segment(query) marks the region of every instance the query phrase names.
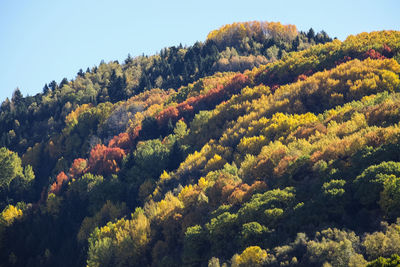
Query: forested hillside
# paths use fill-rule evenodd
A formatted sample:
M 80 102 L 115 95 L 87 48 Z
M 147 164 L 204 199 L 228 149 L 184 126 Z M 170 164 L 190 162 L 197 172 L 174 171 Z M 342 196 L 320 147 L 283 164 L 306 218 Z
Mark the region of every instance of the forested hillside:
M 44 86 L 42 94 L 24 97 L 17 89 L 11 99 L 2 102 L 0 113 L 0 266 L 348 266 L 397 266 L 400 262 L 400 80 L 400 32 L 384 31 L 358 34 L 343 41 L 332 39 L 324 32 L 299 32 L 294 25 L 255 21 L 226 25 L 210 33 L 205 41 L 185 48 L 181 45 L 164 49 L 154 56 L 128 57 L 124 63 L 110 62 L 79 72 L 74 80 L 63 79 L 59 84 L 54 81 Z

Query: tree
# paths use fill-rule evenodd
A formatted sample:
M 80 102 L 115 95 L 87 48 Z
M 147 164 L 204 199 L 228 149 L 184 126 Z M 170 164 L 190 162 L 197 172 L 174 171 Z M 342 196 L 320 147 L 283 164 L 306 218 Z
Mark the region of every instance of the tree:
M 198 264 L 207 260 L 207 253 L 209 244 L 208 243 L 206 231 L 199 225 L 195 225 L 197 226 L 190 227 L 186 229 L 184 241 L 183 263 L 187 265 L 191 265 Z
M 314 28 L 310 28 L 307 34 L 307 36 L 309 40 L 310 41 L 314 39 L 315 37 L 315 33 L 313 29 Z
M 51 186 L 49 192 L 53 194 L 58 194 L 60 191 L 64 183 L 64 182 L 68 181 L 69 178 L 68 177 L 64 172 L 60 172 L 57 176 L 56 180 Z
M 122 161 L 126 154 L 121 148 L 115 147 L 110 148 L 100 144 L 98 144 L 92 149 L 90 153 L 90 157 L 88 161 L 88 167 L 87 171 L 92 173 L 104 175 L 106 176 L 112 174 L 119 172 Z
M 76 159 L 75 159 L 69 171 L 70 175 L 74 178 L 78 178 L 78 176 L 82 175 L 86 169 L 87 167 L 87 160 L 80 158 Z
M 81 68 L 77 74 L 77 76 L 82 77 L 84 77 L 84 74 L 82 69 Z
M 48 83 L 46 83 L 43 88 L 43 94 L 47 94 L 50 90 L 47 84 Z
M 252 244 L 262 244 L 264 237 L 268 230 L 265 226 L 261 225 L 257 222 L 251 222 L 249 223 L 243 224 L 241 234 L 241 242 L 244 247 L 246 247 Z
M 355 193 L 355 197 L 359 200 L 361 204 L 369 206 L 373 205 L 377 205 L 380 197 L 380 193 L 384 190 L 384 182 L 394 178 L 390 175 L 393 175 L 400 178 L 400 162 L 393 162 L 383 162 L 377 165 L 373 165 L 365 169 L 354 181 Z M 387 191 L 384 195 L 382 205 L 387 208 L 392 205 L 387 206 L 388 203 L 385 199 L 390 196 L 390 190 L 394 189 L 391 182 L 387 182 Z M 392 181 L 396 181 L 395 179 Z
M 400 216 L 400 178 L 395 176 L 396 175 L 389 175 L 385 180 L 383 184 L 383 191 L 381 191 L 380 196 L 379 204 L 381 208 L 384 212 L 388 219 L 392 219 L 392 220 Z
M 21 160 L 16 153 L 15 153 L 11 151 L 6 148 L 2 147 L 1 149 L 0 147 L 0 188 L 7 189 L 7 191 L 9 186 L 11 182 L 11 181 L 17 177 L 24 177 L 23 173 L 23 169 L 21 165 Z
M 147 244 L 150 240 L 150 220 L 147 218 L 142 209 L 138 207 L 130 220 L 125 219 L 121 219 L 114 223 L 109 222 L 107 225 L 101 228 L 97 228 L 93 231 L 89 240 L 89 244 L 87 264 L 89 266 L 127 266 L 134 265 L 147 266 L 146 258 L 143 254 L 145 253 Z
M 10 226 L 16 219 L 20 219 L 22 217 L 23 213 L 21 209 L 12 205 L 8 205 L 0 214 L 0 225 L 3 224 L 7 226 Z
M 232 259 L 232 267 L 252 266 L 251 267 L 263 266 L 263 262 L 266 260 L 267 256 L 267 252 L 259 247 L 257 246 L 250 246 L 245 249 L 240 255 L 234 255 Z
M 108 94 L 110 98 L 111 102 L 117 102 L 127 97 L 125 90 L 127 85 L 125 75 L 118 75 L 114 69 L 113 71 L 110 78 L 110 83 L 108 87 Z
M 395 267 L 400 265 L 400 256 L 397 254 L 393 254 L 388 258 L 380 257 L 373 261 L 368 263 L 367 266 L 368 267 Z
M 366 254 L 368 260 L 372 260 L 377 258 L 381 256 L 382 257 L 389 257 L 393 254 L 400 254 L 400 238 L 399 225 L 399 221 L 393 224 L 389 225 L 387 223 L 383 223 L 384 228 L 383 231 L 378 231 L 370 234 L 366 234 L 366 235 L 362 244 L 365 248 Z
M 58 87 L 57 82 L 53 80 L 53 81 L 49 83 L 49 88 L 53 91 L 55 91 Z

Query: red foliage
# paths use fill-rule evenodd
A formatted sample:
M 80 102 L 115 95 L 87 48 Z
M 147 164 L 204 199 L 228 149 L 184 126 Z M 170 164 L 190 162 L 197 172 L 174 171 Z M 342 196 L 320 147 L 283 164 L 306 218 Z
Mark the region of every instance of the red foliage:
M 335 66 L 337 66 L 348 61 L 352 60 L 352 58 L 348 56 L 344 56 L 343 59 L 341 59 L 334 62 Z
M 389 58 L 393 57 L 393 53 L 392 49 L 387 45 L 385 44 L 384 43 L 383 48 L 382 54 L 385 56 Z
M 131 134 L 131 138 L 132 142 L 138 137 L 140 132 L 142 129 L 142 125 L 140 125 L 136 126 L 132 131 Z
M 133 141 L 128 133 L 124 132 L 126 133 L 120 133 L 120 134 L 116 136 L 111 140 L 110 141 L 108 146 L 112 148 L 116 148 L 117 147 L 121 148 L 125 150 L 129 150 L 133 145 Z
M 182 103 L 180 103 L 177 107 L 177 109 L 179 113 L 179 117 L 189 118 L 193 116 L 193 112 L 194 110 L 193 106 L 191 106 L 188 102 L 190 101 L 186 101 Z
M 305 80 L 305 79 L 313 74 L 313 71 L 311 70 L 309 70 L 305 72 L 304 73 L 299 75 L 295 80 L 296 81 L 301 81 Z
M 225 90 L 229 92 L 230 94 L 234 94 L 240 92 L 240 90 L 249 84 L 249 77 L 241 73 L 240 73 L 236 75 L 231 79 L 231 81 L 225 86 Z
M 161 111 L 156 118 L 157 120 L 158 125 L 162 127 L 163 126 L 167 125 L 169 120 L 173 123 L 177 121 L 179 116 L 179 112 L 177 108 L 173 106 L 171 106 Z
M 364 53 L 362 57 L 365 59 L 367 58 L 376 59 L 385 59 L 386 57 L 381 54 L 373 49 L 369 49 L 368 51 Z
M 50 188 L 50 193 L 58 194 L 61 189 L 62 186 L 64 182 L 68 180 L 68 176 L 63 172 L 59 173 L 56 179 L 56 182 L 53 183 Z
M 198 111 L 201 107 L 201 109 L 210 109 L 214 107 L 218 104 L 223 100 L 228 98 L 230 94 L 229 95 L 229 91 L 226 90 L 226 86 L 225 88 L 220 85 L 213 89 L 212 89 L 201 99 L 200 100 L 198 104 Z
M 249 83 L 249 79 L 246 75 L 240 74 L 235 75 L 228 84 L 224 86 L 220 85 L 208 91 L 206 94 L 188 98 L 187 100 L 179 104 L 175 107 L 169 107 L 160 112 L 156 118 L 159 126 L 164 128 L 168 123 L 170 119 L 173 124 L 183 117 L 187 120 L 193 117 L 194 114 L 201 110 L 211 109 L 232 95 L 238 92 Z
M 279 85 L 278 84 L 274 84 L 273 86 L 272 84 L 271 91 L 274 92 L 279 88 Z
M 117 173 L 120 169 L 119 165 L 120 165 L 123 158 L 126 155 L 123 149 L 116 147 L 108 147 L 99 144 L 91 150 L 88 165 L 88 170 L 89 172 L 103 175 L 107 175 Z

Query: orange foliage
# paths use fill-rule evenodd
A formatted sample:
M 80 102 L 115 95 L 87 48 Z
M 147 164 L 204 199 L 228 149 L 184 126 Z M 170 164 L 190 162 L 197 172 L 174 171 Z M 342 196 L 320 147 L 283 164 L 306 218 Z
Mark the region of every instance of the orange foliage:
M 232 179 L 226 178 L 222 173 L 216 182 L 215 182 L 213 186 L 208 189 L 207 194 L 209 198 L 209 203 L 213 206 L 218 206 L 222 203 L 226 202 L 227 197 L 231 194 L 234 189 L 239 183 L 239 182 L 231 180 Z
M 62 186 L 64 182 L 68 180 L 68 176 L 63 172 L 59 173 L 56 179 L 56 182 L 53 183 L 50 188 L 50 193 L 58 194 L 61 189 Z
M 231 79 L 224 87 L 220 83 L 214 88 L 209 90 L 207 93 L 193 97 L 189 97 L 188 99 L 181 103 L 175 106 L 171 106 L 161 111 L 156 118 L 159 126 L 164 128 L 170 120 L 174 124 L 181 118 L 188 120 L 192 118 L 194 114 L 201 110 L 208 110 L 213 108 L 220 103 L 238 92 L 247 85 L 249 84 L 249 78 L 245 75 L 239 73 L 234 76 Z
M 238 204 L 242 202 L 245 195 L 248 190 L 249 190 L 250 186 L 247 184 L 241 184 L 241 185 L 235 188 L 228 198 L 228 202 L 231 204 Z
M 266 183 L 262 181 L 256 181 L 250 186 L 246 183 L 242 183 L 238 181 L 235 181 L 229 178 L 221 176 L 215 183 L 208 191 L 208 197 L 211 202 L 210 204 L 218 206 L 225 203 L 228 203 L 233 205 L 242 203 L 247 201 L 251 198 L 254 193 L 266 191 L 267 187 Z
M 255 177 L 259 177 L 265 179 L 270 177 L 273 175 L 273 171 L 275 168 L 279 163 L 286 155 L 287 151 L 283 148 L 279 148 L 275 150 L 274 150 L 268 155 L 264 155 L 260 156 L 259 154 L 259 159 L 256 165 L 253 170 Z
M 327 132 L 327 128 L 322 123 L 318 123 L 314 125 L 312 125 L 300 126 L 298 129 L 293 132 L 293 136 L 294 136 L 299 139 L 302 138 L 302 139 L 306 139 L 313 135 L 317 132 L 324 134 L 328 133 Z
M 295 162 L 298 158 L 298 156 L 284 156 L 280 161 L 278 165 L 274 168 L 274 174 L 278 176 L 280 176 L 284 174 L 287 170 L 287 169 L 291 163 Z
M 116 147 L 108 147 L 99 144 L 91 150 L 88 165 L 88 172 L 104 175 L 108 175 L 119 172 L 120 168 L 119 165 L 120 165 L 124 156 L 126 155 L 123 149 Z
M 139 134 L 142 129 L 142 125 L 139 125 L 137 126 L 132 130 L 131 137 L 132 135 L 131 139 L 132 141 L 136 139 L 139 135 Z
M 110 141 L 108 146 L 111 148 L 121 148 L 125 150 L 126 150 L 130 149 L 133 145 L 132 139 L 128 133 L 124 132 L 125 133 L 120 133 L 120 134 L 116 136 L 111 140 Z
M 267 186 L 265 182 L 261 181 L 255 181 L 250 187 L 249 185 L 245 183 L 243 184 L 237 185 L 227 199 L 228 202 L 233 205 L 242 203 L 247 201 L 251 198 L 254 193 L 258 192 L 262 192 L 266 190 Z
M 169 120 L 173 123 L 177 121 L 179 116 L 179 112 L 177 108 L 173 106 L 172 106 L 163 110 L 158 114 L 156 118 L 159 125 L 160 126 L 164 126 L 168 124 Z
M 86 169 L 87 165 L 87 161 L 86 159 L 78 158 L 79 159 L 75 159 L 69 171 L 71 177 L 77 177 L 83 174 Z
M 383 49 L 382 54 L 386 57 L 388 58 L 393 57 L 393 52 L 391 48 L 386 44 L 383 44 Z

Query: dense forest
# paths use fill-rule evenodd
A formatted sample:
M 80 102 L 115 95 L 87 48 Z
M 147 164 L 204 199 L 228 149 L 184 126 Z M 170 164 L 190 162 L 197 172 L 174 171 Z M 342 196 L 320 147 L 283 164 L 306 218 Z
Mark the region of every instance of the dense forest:
M 180 45 L 163 49 L 154 56 L 127 57 L 124 62 L 103 62 L 87 71 L 79 70 L 74 80 L 52 81 L 44 86 L 41 93 L 24 97 L 18 89 L 0 106 L 0 266 L 335 266 L 399 266 L 400 260 L 400 31 L 381 31 L 348 36 L 344 41 L 330 38 L 326 32 L 300 31 L 293 25 L 254 21 L 226 25 L 209 33 L 206 40 L 187 47 Z

